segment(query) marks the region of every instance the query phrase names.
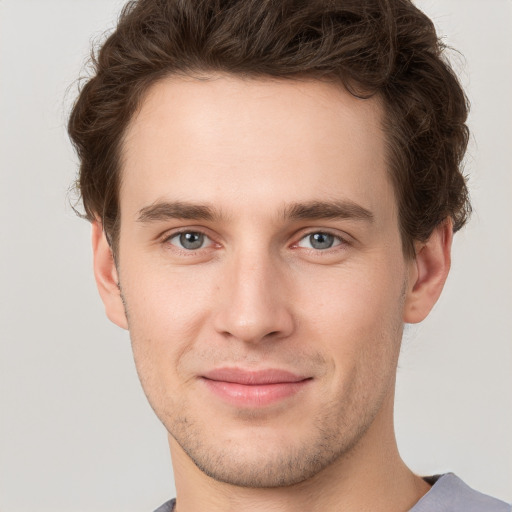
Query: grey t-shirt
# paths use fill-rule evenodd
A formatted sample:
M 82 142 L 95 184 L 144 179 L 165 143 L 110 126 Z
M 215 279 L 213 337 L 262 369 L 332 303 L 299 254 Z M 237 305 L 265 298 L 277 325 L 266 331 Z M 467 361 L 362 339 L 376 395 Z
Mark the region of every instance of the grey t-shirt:
M 424 479 L 434 486 L 422 497 L 409 512 L 512 512 L 512 507 L 504 502 L 476 491 L 469 487 L 460 479 L 452 473 Z
M 506 503 L 476 491 L 472 489 L 456 476 L 452 472 L 447 474 L 433 477 L 424 478 L 428 483 L 432 484 L 432 488 L 416 504 L 409 512 L 512 512 L 512 507 Z M 157 509 L 155 512 L 173 512 L 175 501 L 174 499 L 167 502 Z

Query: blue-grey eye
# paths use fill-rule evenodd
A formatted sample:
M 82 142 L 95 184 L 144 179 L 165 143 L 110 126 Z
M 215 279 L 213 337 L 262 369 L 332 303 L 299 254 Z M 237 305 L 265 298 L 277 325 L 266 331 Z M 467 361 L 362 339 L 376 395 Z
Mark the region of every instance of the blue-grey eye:
M 312 233 L 306 236 L 300 241 L 298 245 L 302 247 L 310 248 L 318 250 L 325 250 L 333 247 L 340 244 L 339 238 L 329 233 L 319 232 L 315 232 L 317 233 Z
M 205 242 L 206 237 L 203 233 L 190 231 L 191 232 L 185 232 L 179 233 L 169 239 L 172 244 L 175 239 L 175 244 L 187 250 L 194 250 L 202 248 Z

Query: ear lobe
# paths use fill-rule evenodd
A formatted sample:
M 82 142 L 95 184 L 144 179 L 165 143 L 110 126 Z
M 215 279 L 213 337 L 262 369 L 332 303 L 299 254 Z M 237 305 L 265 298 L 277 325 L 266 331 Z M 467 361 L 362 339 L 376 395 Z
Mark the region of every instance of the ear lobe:
M 102 225 L 99 221 L 92 222 L 92 242 L 94 265 L 94 274 L 99 293 L 104 304 L 107 317 L 115 324 L 124 329 L 128 329 L 128 324 L 122 299 L 120 290 L 118 284 L 118 275 L 111 248 L 106 238 Z
M 419 243 L 416 247 L 416 258 L 410 262 L 409 280 L 406 299 L 404 307 L 404 323 L 418 323 L 425 319 L 440 296 L 449 272 L 451 263 L 451 247 L 453 235 L 452 219 L 447 219 L 437 226 L 426 243 Z

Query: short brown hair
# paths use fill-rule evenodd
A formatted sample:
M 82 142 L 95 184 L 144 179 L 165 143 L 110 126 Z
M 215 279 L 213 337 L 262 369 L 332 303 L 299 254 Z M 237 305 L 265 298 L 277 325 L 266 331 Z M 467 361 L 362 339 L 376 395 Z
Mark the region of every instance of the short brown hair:
M 139 0 L 129 2 L 122 11 L 117 27 L 93 58 L 94 74 L 84 85 L 71 113 L 68 130 L 80 158 L 79 188 L 87 219 L 101 219 L 106 234 L 115 250 L 119 228 L 118 197 L 122 140 L 128 124 L 151 85 L 169 75 L 203 75 L 214 72 L 226 72 L 247 77 L 273 77 L 282 78 L 307 77 L 339 83 L 361 99 L 376 94 L 383 100 L 391 177 L 398 203 L 400 227 L 405 254 L 414 256 L 413 241 L 426 241 L 436 226 L 450 216 L 455 232 L 465 223 L 471 209 L 461 165 L 468 139 L 466 121 L 468 109 L 467 99 L 452 69 L 443 57 L 444 46 L 437 37 L 433 22 L 408 0 Z

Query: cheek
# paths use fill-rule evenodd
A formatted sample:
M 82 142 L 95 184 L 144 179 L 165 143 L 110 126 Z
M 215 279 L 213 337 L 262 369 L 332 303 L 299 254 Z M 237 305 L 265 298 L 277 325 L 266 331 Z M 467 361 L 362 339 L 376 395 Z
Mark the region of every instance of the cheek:
M 333 269 L 329 276 L 312 275 L 304 285 L 304 291 L 309 291 L 300 295 L 305 299 L 301 306 L 299 315 L 306 319 L 302 323 L 310 329 L 308 336 L 318 340 L 323 349 L 335 359 L 335 366 L 349 372 L 357 367 L 366 374 L 369 367 L 374 373 L 381 366 L 383 372 L 397 356 L 401 340 L 404 279 L 402 270 L 392 263 L 383 261 L 380 265 L 354 265 L 349 268 Z
M 135 361 L 140 379 L 145 387 L 149 385 L 156 387 L 158 383 L 162 385 L 174 377 L 170 369 L 177 368 L 184 354 L 192 349 L 208 316 L 208 308 L 215 290 L 207 276 L 201 273 L 159 267 L 154 269 L 146 266 L 143 273 L 126 271 L 122 279 L 123 296 L 126 304 L 130 334 Z
M 173 267 L 169 265 L 139 266 L 143 271 L 137 270 L 136 263 L 134 271 L 128 268 L 126 274 L 121 275 L 123 290 L 128 308 L 129 319 L 134 327 L 140 326 L 143 332 L 149 333 L 160 330 L 165 337 L 165 331 L 171 335 L 176 330 L 187 332 L 196 325 L 198 317 L 202 314 L 215 286 L 204 269 L 193 269 L 189 267 Z

